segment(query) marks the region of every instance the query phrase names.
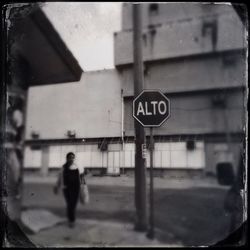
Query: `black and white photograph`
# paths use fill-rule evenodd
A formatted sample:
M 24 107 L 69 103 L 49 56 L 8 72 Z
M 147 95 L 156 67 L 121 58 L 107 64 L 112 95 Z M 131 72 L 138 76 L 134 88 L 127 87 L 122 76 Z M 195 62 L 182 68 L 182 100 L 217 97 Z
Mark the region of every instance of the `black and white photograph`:
M 248 13 L 246 4 L 227 2 L 184 2 L 66 2 L 10 3 L 2 6 L 2 37 L 1 132 L 1 177 L 1 246 L 5 248 L 92 247 L 165 247 L 241 247 L 247 245 L 247 219 L 248 107 Z

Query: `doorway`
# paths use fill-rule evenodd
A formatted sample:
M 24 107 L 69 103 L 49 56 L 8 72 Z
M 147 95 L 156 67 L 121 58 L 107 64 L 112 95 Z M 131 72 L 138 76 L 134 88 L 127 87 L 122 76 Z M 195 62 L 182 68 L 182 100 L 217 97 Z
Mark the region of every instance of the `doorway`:
M 110 175 L 120 175 L 120 151 L 109 151 L 108 154 L 108 159 L 107 174 Z

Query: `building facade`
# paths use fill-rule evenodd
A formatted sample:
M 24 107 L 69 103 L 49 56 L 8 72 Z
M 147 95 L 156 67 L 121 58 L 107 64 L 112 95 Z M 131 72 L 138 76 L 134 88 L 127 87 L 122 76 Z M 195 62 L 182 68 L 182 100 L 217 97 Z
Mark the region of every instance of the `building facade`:
M 245 137 L 246 105 L 246 32 L 242 23 L 233 8 L 226 4 L 170 3 L 163 4 L 145 3 L 142 7 L 143 38 L 142 36 L 145 89 L 161 90 L 171 101 L 171 117 L 161 127 L 154 129 L 155 141 L 154 168 L 162 173 L 171 170 L 177 172 L 215 174 L 217 163 L 230 161 L 236 169 L 240 151 Z M 88 169 L 110 174 L 124 173 L 134 168 L 134 121 L 132 116 L 133 84 L 133 46 L 132 3 L 124 3 L 122 13 L 122 30 L 114 34 L 114 52 L 116 69 L 84 73 L 78 83 L 68 83 L 56 86 L 38 87 L 30 89 L 27 117 L 25 165 L 27 169 L 33 169 L 47 175 L 50 169 L 58 169 L 63 163 L 67 152 L 72 151 L 76 153 L 78 164 Z M 149 131 L 145 129 L 148 140 Z M 145 164 L 149 167 L 148 157 Z
M 143 29 L 142 46 L 144 66 L 144 89 L 160 90 L 167 95 L 171 103 L 171 118 L 159 128 L 154 129 L 156 143 L 155 154 L 155 167 L 167 169 L 199 169 L 206 173 L 215 174 L 217 162 L 231 162 L 236 169 L 238 162 L 239 152 L 243 145 L 246 110 L 245 88 L 246 84 L 246 59 L 245 55 L 246 43 L 246 35 L 243 24 L 231 5 L 223 4 L 177 3 L 170 3 L 162 4 L 153 3 L 142 5 L 142 23 Z M 134 123 L 131 113 L 134 95 L 133 80 L 133 41 L 132 6 L 129 2 L 123 5 L 123 14 L 122 31 L 115 34 L 115 65 L 121 75 L 125 109 L 124 128 L 125 138 L 134 135 Z M 146 131 L 147 137 L 150 131 Z

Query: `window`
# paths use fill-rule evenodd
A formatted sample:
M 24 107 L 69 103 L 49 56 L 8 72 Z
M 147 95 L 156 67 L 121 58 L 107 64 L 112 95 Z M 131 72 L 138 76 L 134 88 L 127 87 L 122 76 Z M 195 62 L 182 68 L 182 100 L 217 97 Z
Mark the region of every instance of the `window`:
M 189 140 L 186 142 L 187 150 L 194 150 L 196 145 L 195 146 L 195 141 L 191 140 Z
M 149 7 L 149 13 L 154 15 L 158 14 L 159 9 L 159 5 L 157 4 L 150 4 Z

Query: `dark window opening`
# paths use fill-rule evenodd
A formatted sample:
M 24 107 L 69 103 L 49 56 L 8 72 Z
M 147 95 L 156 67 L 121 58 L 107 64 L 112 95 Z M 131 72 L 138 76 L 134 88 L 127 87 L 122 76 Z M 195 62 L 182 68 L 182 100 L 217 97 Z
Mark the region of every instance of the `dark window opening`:
M 41 145 L 32 145 L 31 144 L 30 149 L 34 151 L 37 150 L 41 150 Z
M 232 185 L 235 179 L 232 163 L 228 162 L 220 162 L 222 163 L 218 163 L 216 167 L 218 181 L 220 185 L 228 185 L 228 186 Z
M 226 97 L 224 93 L 215 93 L 212 97 L 212 103 L 213 107 L 224 108 L 226 107 Z
M 189 140 L 186 142 L 186 146 L 188 150 L 194 150 L 195 148 L 195 141 L 191 140 Z
M 149 12 L 152 14 L 158 14 L 159 9 L 159 5 L 157 4 L 150 4 L 149 8 Z

